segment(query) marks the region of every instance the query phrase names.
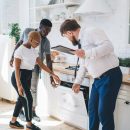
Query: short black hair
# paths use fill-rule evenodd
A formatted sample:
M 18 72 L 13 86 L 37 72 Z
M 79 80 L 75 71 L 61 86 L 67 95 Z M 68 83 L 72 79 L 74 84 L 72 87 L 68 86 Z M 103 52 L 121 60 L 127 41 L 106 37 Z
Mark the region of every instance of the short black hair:
M 52 22 L 48 19 L 42 19 L 40 22 L 39 28 L 42 28 L 43 26 L 52 27 Z
M 66 20 L 61 24 L 60 29 L 61 35 L 62 35 L 68 31 L 74 31 L 78 29 L 79 27 L 80 29 L 80 26 L 76 20 L 74 19 L 68 19 Z

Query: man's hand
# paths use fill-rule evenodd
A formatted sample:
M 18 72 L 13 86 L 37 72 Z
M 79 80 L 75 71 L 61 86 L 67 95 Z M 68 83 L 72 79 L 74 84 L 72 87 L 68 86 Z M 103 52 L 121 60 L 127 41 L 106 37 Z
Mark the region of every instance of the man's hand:
M 59 54 L 59 52 L 57 51 L 51 51 L 51 60 L 53 61 Z
M 85 51 L 82 49 L 78 49 L 74 52 L 75 54 L 76 55 L 80 58 L 84 58 L 85 56 Z
M 13 67 L 13 63 L 14 59 L 13 56 L 9 62 L 11 67 Z
M 75 93 L 79 93 L 80 89 L 80 84 L 73 84 L 72 89 Z
M 50 80 L 53 88 L 54 86 L 54 88 L 58 87 L 54 80 L 52 76 L 50 76 Z

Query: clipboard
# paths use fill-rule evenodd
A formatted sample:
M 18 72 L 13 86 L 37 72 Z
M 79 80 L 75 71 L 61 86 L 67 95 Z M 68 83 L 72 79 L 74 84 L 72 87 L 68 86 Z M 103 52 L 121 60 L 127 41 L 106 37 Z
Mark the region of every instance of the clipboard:
M 74 55 L 76 54 L 74 54 L 75 50 L 61 45 L 57 45 L 59 46 L 52 47 L 51 49 L 55 50 L 69 54 Z

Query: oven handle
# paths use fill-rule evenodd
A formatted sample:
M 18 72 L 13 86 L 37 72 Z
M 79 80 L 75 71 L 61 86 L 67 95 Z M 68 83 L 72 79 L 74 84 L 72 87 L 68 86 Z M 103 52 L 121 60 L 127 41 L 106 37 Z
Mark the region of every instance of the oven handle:
M 61 81 L 60 85 L 64 87 L 71 88 L 72 88 L 73 83 L 68 82 L 64 81 Z M 88 87 L 85 86 L 82 86 L 81 84 L 80 89 L 80 91 L 85 91 L 83 90 Z

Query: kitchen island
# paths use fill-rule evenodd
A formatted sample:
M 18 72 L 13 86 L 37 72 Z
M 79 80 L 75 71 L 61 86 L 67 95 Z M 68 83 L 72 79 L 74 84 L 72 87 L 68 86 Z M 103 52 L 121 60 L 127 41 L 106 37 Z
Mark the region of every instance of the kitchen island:
M 116 130 L 130 130 L 130 124 L 129 122 L 130 118 L 129 114 L 130 116 L 130 75 L 124 74 L 123 75 L 123 80 L 122 85 L 119 92 L 116 105 L 115 112 L 114 111 L 115 124 Z M 55 73 L 59 74 L 62 73 L 69 76 L 72 75 L 74 76 L 74 70 L 71 70 L 65 69 L 69 66 L 74 66 L 74 64 L 62 63 L 54 63 L 53 66 Z M 89 87 L 89 89 L 91 89 L 91 85 L 93 81 L 93 79 L 87 72 L 85 78 L 89 80 L 89 84 L 87 84 L 85 85 Z M 81 122 L 82 124 L 79 124 L 77 123 L 81 129 L 84 129 L 87 130 L 84 128 L 89 126 L 82 123 L 84 123 L 88 122 L 86 117 L 86 120 L 87 121 Z M 85 114 L 87 118 L 87 114 L 85 112 Z M 85 119 L 85 118 L 80 117 L 83 119 Z

